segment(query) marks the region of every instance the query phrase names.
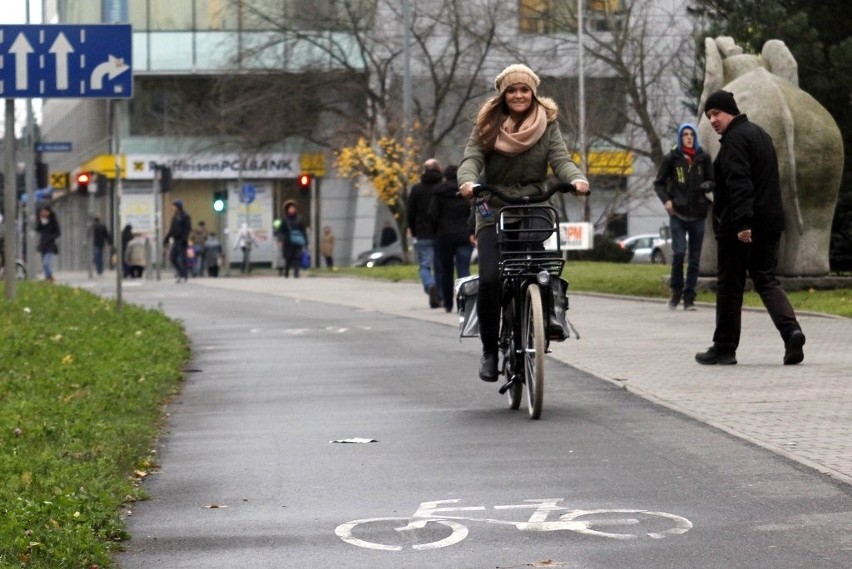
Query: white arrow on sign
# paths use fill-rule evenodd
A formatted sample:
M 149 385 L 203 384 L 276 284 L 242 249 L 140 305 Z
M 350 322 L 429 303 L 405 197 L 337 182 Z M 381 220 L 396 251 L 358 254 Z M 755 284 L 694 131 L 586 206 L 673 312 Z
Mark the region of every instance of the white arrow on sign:
M 28 75 L 27 56 L 35 52 L 26 38 L 23 32 L 20 32 L 8 52 L 15 54 L 16 76 L 16 89 L 25 91 L 28 87 Z
M 68 56 L 75 51 L 73 47 L 61 31 L 48 52 L 55 54 L 56 60 L 56 90 L 65 90 L 69 88 L 68 79 Z
M 129 65 L 125 64 L 123 59 L 108 55 L 108 61 L 104 62 L 95 67 L 91 75 L 90 85 L 92 90 L 98 90 L 103 89 L 103 80 L 104 76 L 108 75 L 110 80 L 129 69 Z

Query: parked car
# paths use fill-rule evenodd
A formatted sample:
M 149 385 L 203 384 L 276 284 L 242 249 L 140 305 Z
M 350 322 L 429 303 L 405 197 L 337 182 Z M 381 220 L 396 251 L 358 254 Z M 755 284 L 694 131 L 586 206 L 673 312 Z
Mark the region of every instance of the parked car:
M 637 234 L 639 235 L 626 236 L 616 239 L 616 241 L 622 249 L 630 250 L 634 253 L 630 263 L 655 264 L 668 264 L 671 260 L 671 239 L 665 239 L 659 234 Z
M 366 267 L 370 268 L 378 266 L 401 265 L 403 261 L 401 245 L 397 242 L 384 247 L 376 247 L 370 250 L 360 253 L 353 265 L 357 267 Z

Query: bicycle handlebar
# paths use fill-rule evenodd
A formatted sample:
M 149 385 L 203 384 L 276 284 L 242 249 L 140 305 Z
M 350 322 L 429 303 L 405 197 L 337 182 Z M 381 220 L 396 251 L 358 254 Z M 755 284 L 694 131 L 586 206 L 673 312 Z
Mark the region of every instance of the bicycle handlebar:
M 560 182 L 551 186 L 545 193 L 535 196 L 514 196 L 505 194 L 497 187 L 480 184 L 473 185 L 473 195 L 479 197 L 486 192 L 491 193 L 506 203 L 512 205 L 521 205 L 541 203 L 545 202 L 551 198 L 556 192 L 576 194 L 576 189 L 573 184 L 566 182 Z M 582 195 L 589 195 L 589 192 Z

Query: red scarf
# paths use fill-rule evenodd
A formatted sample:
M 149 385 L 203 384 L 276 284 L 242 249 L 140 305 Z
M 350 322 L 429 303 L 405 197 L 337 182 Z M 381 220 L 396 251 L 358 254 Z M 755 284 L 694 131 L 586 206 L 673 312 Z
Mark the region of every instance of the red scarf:
M 696 153 L 696 148 L 688 148 L 684 146 L 682 149 L 682 152 L 688 164 L 691 165 L 691 164 Z

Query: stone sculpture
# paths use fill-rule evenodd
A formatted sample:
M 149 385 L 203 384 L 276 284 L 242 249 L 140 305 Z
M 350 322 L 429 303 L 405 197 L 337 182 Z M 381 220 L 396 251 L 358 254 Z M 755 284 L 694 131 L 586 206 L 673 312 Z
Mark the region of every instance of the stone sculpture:
M 718 137 L 703 114 L 705 100 L 715 90 L 724 89 L 734 94 L 739 110 L 772 135 L 778 157 L 787 231 L 782 237 L 777 274 L 781 276 L 823 276 L 829 272 L 829 245 L 832 222 L 843 170 L 843 147 L 840 131 L 835 121 L 817 101 L 798 86 L 797 63 L 785 44 L 779 40 L 771 40 L 765 43 L 760 55 L 747 54 L 729 37 L 705 38 L 706 62 L 703 94 L 699 106 L 701 113 L 698 125 L 700 144 L 715 158 L 719 148 Z M 707 231 L 702 251 L 701 274 L 712 275 L 716 269 L 716 252 L 715 239 L 711 228 Z

